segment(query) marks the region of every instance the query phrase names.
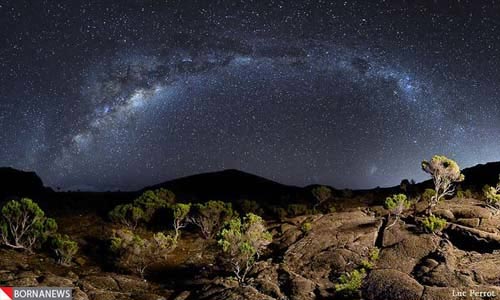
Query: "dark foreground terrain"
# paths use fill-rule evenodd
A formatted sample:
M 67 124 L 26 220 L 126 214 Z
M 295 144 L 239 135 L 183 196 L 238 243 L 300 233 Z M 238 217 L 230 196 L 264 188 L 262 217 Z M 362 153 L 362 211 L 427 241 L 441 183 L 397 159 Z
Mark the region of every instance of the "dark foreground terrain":
M 106 242 L 115 226 L 107 219 L 107 211 L 118 203 L 129 201 L 141 193 L 56 193 L 40 187 L 29 186 L 29 196 L 37 199 L 48 215 L 56 218 L 61 233 L 67 234 L 78 242 L 80 249 L 70 266 L 59 266 L 48 252 L 40 251 L 36 254 L 0 248 L 0 286 L 70 286 L 75 288 L 74 299 L 110 300 L 115 299 L 177 299 L 229 300 L 234 299 L 354 299 L 362 295 L 362 299 L 457 299 L 456 295 L 464 291 L 466 296 L 458 299 L 487 299 L 486 295 L 500 297 L 500 215 L 494 215 L 484 204 L 478 192 L 470 197 L 455 197 L 442 202 L 433 211 L 448 222 L 442 234 L 425 233 L 419 228 L 415 213 L 426 209 L 419 203 L 395 225 L 388 227 L 387 213 L 381 204 L 387 195 L 400 191 L 400 187 L 358 192 L 335 191 L 332 201 L 332 212 L 278 217 L 264 213 L 268 229 L 273 235 L 273 242 L 252 270 L 248 284 L 240 285 L 218 266 L 218 249 L 215 240 L 203 240 L 194 230 L 187 228 L 183 233 L 178 246 L 165 262 L 153 266 L 147 273 L 145 279 L 115 270 Z M 243 177 L 251 183 L 244 195 L 237 195 L 237 191 L 232 191 L 230 197 L 256 196 L 266 197 L 269 190 L 280 201 L 308 201 L 306 188 L 287 188 L 264 181 L 265 188 L 258 187 L 261 182 L 253 177 Z M 339 276 L 349 274 L 366 263 L 370 264 L 357 294 L 346 297 L 336 292 Z M 498 177 L 497 168 L 480 173 L 485 177 L 468 176 L 477 183 L 488 183 Z M 187 198 L 189 189 L 184 180 L 182 195 Z M 413 186 L 415 195 L 428 183 Z M 206 200 L 192 194 L 189 201 Z M 251 189 L 259 189 L 258 195 L 247 195 Z M 11 199 L 5 194 L 18 194 L 23 191 L 4 192 L 4 198 Z M 372 257 L 375 249 L 379 250 L 378 257 Z M 232 174 L 231 180 L 237 180 L 238 174 Z M 172 184 L 168 187 L 175 191 L 176 186 Z M 40 183 L 32 178 L 35 185 Z

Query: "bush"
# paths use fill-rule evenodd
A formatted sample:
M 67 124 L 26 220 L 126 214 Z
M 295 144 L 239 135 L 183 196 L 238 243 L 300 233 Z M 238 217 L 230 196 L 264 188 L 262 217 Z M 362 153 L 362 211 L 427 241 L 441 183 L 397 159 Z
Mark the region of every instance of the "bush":
M 175 195 L 171 191 L 164 189 L 157 189 L 159 190 L 149 191 L 151 190 L 146 191 L 138 198 L 134 200 L 133 205 L 140 208 L 144 211 L 144 221 L 149 222 L 157 211 L 158 209 L 167 207 L 169 205 L 175 203 Z
M 436 195 L 436 193 L 434 189 L 425 189 L 424 193 L 422 195 L 422 200 L 428 203 L 430 202 L 432 198 Z
M 313 209 L 317 209 L 315 208 L 331 198 L 332 194 L 332 193 L 331 189 L 325 186 L 318 186 L 312 189 L 312 193 L 314 197 L 316 200 L 316 202 L 313 208 Z
M 140 221 L 145 219 L 145 213 L 141 208 L 137 207 L 132 204 L 126 204 L 122 205 L 118 205 L 109 213 L 109 217 L 112 222 L 124 225 L 132 229 L 135 229 Z
M 67 266 L 71 263 L 73 257 L 77 252 L 79 248 L 77 242 L 73 241 L 66 235 L 55 234 L 51 238 L 51 247 L 54 251 L 59 264 Z
M 311 210 L 310 212 L 305 204 L 289 204 L 288 207 L 287 212 L 288 216 L 294 217 L 296 216 L 305 215 L 311 212 Z
M 341 296 L 349 299 L 358 298 L 360 297 L 360 289 L 362 285 L 363 281 L 366 276 L 366 272 L 364 268 L 359 270 L 354 270 L 351 272 L 341 275 L 339 279 L 337 284 L 335 284 L 335 288 L 336 292 L 340 294 Z
M 428 214 L 432 214 L 432 208 L 436 206 L 439 201 L 446 196 L 453 196 L 455 189 L 455 183 L 462 182 L 465 176 L 461 173 L 460 168 L 456 162 L 444 156 L 435 155 L 430 161 L 422 161 L 422 170 L 431 175 L 435 188 L 434 187 L 435 195 L 431 197 L 427 210 Z
M 134 230 L 139 223 L 148 223 L 159 209 L 164 208 L 175 201 L 175 196 L 172 192 L 165 189 L 159 189 L 154 191 L 146 191 L 139 197 L 133 201 L 133 203 L 118 205 L 109 213 L 109 217 L 112 222 L 124 225 Z
M 173 237 L 169 235 L 167 236 L 160 232 L 155 234 L 150 239 L 144 238 L 127 229 L 123 229 L 114 231 L 110 243 L 111 241 L 110 249 L 115 255 L 115 262 L 116 266 L 122 269 L 131 271 L 139 275 L 143 278 L 147 270 L 151 265 L 167 258 L 167 255 L 175 249 L 177 245 L 177 240 Z
M 239 203 L 240 208 L 244 215 L 250 213 L 260 215 L 264 214 L 264 211 L 256 201 L 252 200 L 245 200 L 247 199 L 243 200 Z
M 31 252 L 33 248 L 39 247 L 42 243 L 46 241 L 49 235 L 57 230 L 57 225 L 54 219 L 45 217 L 45 214 L 38 204 L 27 198 L 24 198 L 19 201 L 12 200 L 6 203 L 1 210 L 0 231 L 1 242 L 6 246 L 17 249 L 24 249 Z
M 393 215 L 400 216 L 404 211 L 405 210 L 409 208 L 411 204 L 407 199 L 406 195 L 402 194 L 396 194 L 394 195 L 386 198 L 384 205 L 386 209 L 388 209 Z
M 387 217 L 389 221 L 389 219 L 391 214 L 395 216 L 396 217 L 394 221 L 390 225 L 386 226 L 386 230 L 387 229 L 391 227 L 397 223 L 404 211 L 408 209 L 410 207 L 411 203 L 407 199 L 406 195 L 402 194 L 396 194 L 394 195 L 386 198 L 384 205 L 384 207 L 390 211 L 390 213 L 388 217 Z
M 312 224 L 310 222 L 306 222 L 302 224 L 301 229 L 303 233 L 305 233 L 309 232 L 312 228 Z
M 206 239 L 210 239 L 214 237 L 220 230 L 224 223 L 228 221 L 237 215 L 233 210 L 231 203 L 227 203 L 220 201 L 209 201 L 203 204 L 194 204 L 191 214 L 187 221 L 198 227 L 200 230 L 202 237 Z
M 224 264 L 234 273 L 240 284 L 245 283 L 247 274 L 252 268 L 254 264 L 259 258 L 263 250 L 269 245 L 272 240 L 272 235 L 266 229 L 262 218 L 254 214 L 250 213 L 244 217 L 243 221 L 238 217 L 231 219 L 222 230 L 219 237 L 218 244 L 222 248 Z
M 376 261 L 379 259 L 380 249 L 375 247 L 371 252 L 369 257 L 371 261 L 375 262 Z
M 191 204 L 187 204 L 179 203 L 178 204 L 174 204 L 169 206 L 169 208 L 172 212 L 173 218 L 173 225 L 175 232 L 175 237 L 174 237 L 176 241 L 180 235 L 180 229 L 184 228 L 186 225 L 187 216 L 188 216 L 191 206 Z
M 433 215 L 430 215 L 422 220 L 422 224 L 424 228 L 425 231 L 431 233 L 435 233 L 433 234 L 439 233 L 446 227 L 447 223 L 448 222 L 444 219 L 440 218 Z
M 483 193 L 488 207 L 493 210 L 493 211 L 496 215 L 500 209 L 500 175 L 499 177 L 499 181 L 495 187 L 492 187 L 486 184 L 483 188 Z

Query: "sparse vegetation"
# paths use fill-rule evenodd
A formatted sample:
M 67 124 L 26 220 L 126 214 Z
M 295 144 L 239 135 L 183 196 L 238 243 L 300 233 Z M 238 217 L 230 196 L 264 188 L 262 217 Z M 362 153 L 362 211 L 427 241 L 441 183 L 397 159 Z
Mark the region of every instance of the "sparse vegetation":
M 288 216 L 293 217 L 307 214 L 311 212 L 307 207 L 305 204 L 290 204 L 289 206 L 288 204 L 287 212 Z
M 261 215 L 265 212 L 264 211 L 256 201 L 252 200 L 245 199 L 241 201 L 240 200 L 239 205 L 240 209 L 243 214 L 254 213 L 252 214 Z
M 437 234 L 441 233 L 441 231 L 445 228 L 447 224 L 446 220 L 433 215 L 430 215 L 422 220 L 422 224 L 425 231 L 430 233 Z
M 169 209 L 170 208 L 172 212 L 173 220 L 173 227 L 175 231 L 175 235 L 174 239 L 177 241 L 180 235 L 180 229 L 184 228 L 187 224 L 187 217 L 189 213 L 191 206 L 191 204 L 178 203 L 176 204 L 170 205 Z
M 236 216 L 236 212 L 232 208 L 232 204 L 219 201 L 209 201 L 203 204 L 194 204 L 192 207 L 191 216 L 188 217 L 188 222 L 198 227 L 203 238 L 208 239 L 214 238 L 214 237 L 220 230 L 224 223 Z
M 312 228 L 312 224 L 309 222 L 304 222 L 301 226 L 301 230 L 304 234 L 305 233 L 309 232 Z
M 422 170 L 431 175 L 434 185 L 434 190 L 435 194 L 431 197 L 428 203 L 427 213 L 432 216 L 432 209 L 438 204 L 440 200 L 447 196 L 452 196 L 455 191 L 455 184 L 464 180 L 464 176 L 461 172 L 458 164 L 454 161 L 444 156 L 436 155 L 429 161 L 422 161 Z
M 131 229 L 135 229 L 140 223 L 149 223 L 159 208 L 164 208 L 175 201 L 175 196 L 172 192 L 165 189 L 157 189 L 159 190 L 145 192 L 131 203 L 119 205 L 114 208 L 109 214 L 111 221 L 125 226 Z
M 240 284 L 245 284 L 248 273 L 252 268 L 254 264 L 259 258 L 262 252 L 269 244 L 272 240 L 272 236 L 267 230 L 261 217 L 249 212 L 242 220 L 238 217 L 231 219 L 222 230 L 219 237 L 218 243 L 222 250 L 224 263 L 233 273 Z
M 363 281 L 366 276 L 366 272 L 364 268 L 356 269 L 351 272 L 346 273 L 341 275 L 338 282 L 335 286 L 335 291 L 341 296 L 348 299 L 355 299 L 360 297 L 360 289 L 362 285 Z
M 422 200 L 425 202 L 429 203 L 431 200 L 436 194 L 435 190 L 433 189 L 425 189 L 422 195 Z
M 136 228 L 140 221 L 144 219 L 144 211 L 140 208 L 129 203 L 130 204 L 119 205 L 114 208 L 109 214 L 109 218 L 114 222 L 124 225 L 129 228 L 134 229 Z
M 458 199 L 464 199 L 473 198 L 473 192 L 469 189 L 463 190 L 461 186 L 460 185 L 457 189 L 457 193 L 456 195 Z
M 54 233 L 57 229 L 57 225 L 54 219 L 46 218 L 45 214 L 38 204 L 27 198 L 24 198 L 19 201 L 13 200 L 8 202 L 1 208 L 0 231 L 1 243 L 11 248 L 27 250 L 31 252 L 35 248 L 40 247 L 42 243 L 46 241 L 50 234 Z
M 315 209 L 331 198 L 332 194 L 332 193 L 331 189 L 325 186 L 317 186 L 312 189 L 312 193 L 316 201 L 316 202 L 313 207 L 313 209 Z
M 500 175 L 499 177 L 499 181 L 496 185 L 495 187 L 490 186 L 486 184 L 483 188 L 483 192 L 486 202 L 487 207 L 491 209 L 496 216 L 500 210 Z
M 375 247 L 370 253 L 368 259 L 362 260 L 360 268 L 367 270 L 366 271 L 372 270 L 376 262 L 379 258 L 379 254 L 380 252 L 379 248 Z
M 51 248 L 53 249 L 57 259 L 58 263 L 65 266 L 69 266 L 70 265 L 74 255 L 77 253 L 79 248 L 77 242 L 70 239 L 67 235 L 56 234 L 51 237 L 50 242 Z
M 159 261 L 166 259 L 168 254 L 176 248 L 177 244 L 177 240 L 170 235 L 166 236 L 161 232 L 154 234 L 152 238 L 144 238 L 127 229 L 115 230 L 111 239 L 111 250 L 115 255 L 115 264 L 120 268 L 131 271 L 139 275 L 143 278 L 148 268 L 153 264 Z
M 395 216 L 395 220 L 389 225 L 385 228 L 389 228 L 396 224 L 403 212 L 409 208 L 411 204 L 410 201 L 407 200 L 407 196 L 403 194 L 396 194 L 394 195 L 386 198 L 384 205 L 386 209 L 390 210 L 389 219 L 391 214 Z

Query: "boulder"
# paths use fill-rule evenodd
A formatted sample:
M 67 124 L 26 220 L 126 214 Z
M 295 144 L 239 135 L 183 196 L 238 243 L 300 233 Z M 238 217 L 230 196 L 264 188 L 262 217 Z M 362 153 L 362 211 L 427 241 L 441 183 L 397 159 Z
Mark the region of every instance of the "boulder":
M 362 291 L 363 297 L 368 300 L 385 300 L 389 299 L 410 300 L 420 299 L 424 291 L 424 287 L 407 274 L 393 269 L 378 269 L 370 272 L 369 276 L 365 280 Z

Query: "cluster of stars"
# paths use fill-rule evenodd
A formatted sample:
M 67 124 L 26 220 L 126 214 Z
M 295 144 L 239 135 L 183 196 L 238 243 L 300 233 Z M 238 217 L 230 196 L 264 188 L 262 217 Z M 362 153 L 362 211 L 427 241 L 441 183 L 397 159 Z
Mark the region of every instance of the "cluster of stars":
M 493 12 L 499 9 L 493 1 L 418 1 L 414 3 L 386 1 L 192 1 L 104 3 L 100 1 L 22 1 L 6 0 L 0 6 L 0 25 L 3 44 L 0 49 L 0 163 L 38 172 L 48 185 L 70 189 L 135 189 L 176 177 L 229 168 L 240 169 L 286 183 L 300 185 L 319 183 L 352 188 L 394 185 L 404 178 L 423 179 L 418 162 L 436 153 L 447 154 L 466 166 L 499 159 L 500 93 L 500 31 Z

